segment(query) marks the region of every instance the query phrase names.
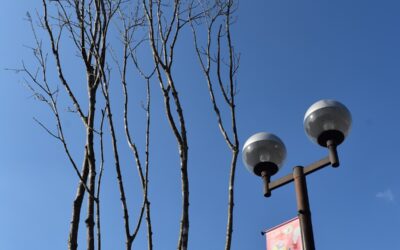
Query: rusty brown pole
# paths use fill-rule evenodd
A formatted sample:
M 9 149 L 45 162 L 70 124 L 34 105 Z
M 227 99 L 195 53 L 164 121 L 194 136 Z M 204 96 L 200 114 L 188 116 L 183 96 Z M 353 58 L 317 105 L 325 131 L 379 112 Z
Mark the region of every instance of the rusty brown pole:
M 293 169 L 293 175 L 295 187 L 297 203 L 298 210 L 298 214 L 303 240 L 303 250 L 315 250 L 315 246 L 312 226 L 311 215 L 308 196 L 307 185 L 303 166 L 298 166 Z

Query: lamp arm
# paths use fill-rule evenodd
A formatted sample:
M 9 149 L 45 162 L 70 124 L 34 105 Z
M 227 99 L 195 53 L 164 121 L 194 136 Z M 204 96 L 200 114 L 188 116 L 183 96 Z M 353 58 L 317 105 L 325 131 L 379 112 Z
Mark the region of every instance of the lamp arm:
M 326 157 L 309 165 L 304 168 L 304 175 L 306 175 L 310 174 L 327 166 L 331 165 L 335 167 L 336 163 L 339 164 L 339 161 L 331 161 L 331 151 L 329 155 L 329 156 Z M 269 192 L 280 187 L 290 183 L 294 181 L 293 173 L 292 173 L 271 182 L 269 182 L 268 188 Z M 336 146 L 333 151 L 336 152 L 336 159 L 338 159 L 337 157 Z

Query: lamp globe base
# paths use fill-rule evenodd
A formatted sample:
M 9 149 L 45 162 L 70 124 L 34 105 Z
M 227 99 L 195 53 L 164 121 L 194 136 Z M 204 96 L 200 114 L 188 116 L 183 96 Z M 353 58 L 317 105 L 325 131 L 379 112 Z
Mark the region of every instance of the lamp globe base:
M 345 137 L 344 135 L 341 131 L 335 130 L 329 130 L 322 132 L 318 137 L 318 144 L 323 147 L 328 147 L 328 141 L 330 141 L 334 143 L 336 147 L 337 146 L 339 145 L 344 141 Z
M 279 169 L 277 165 L 275 163 L 269 162 L 261 162 L 255 165 L 254 170 L 253 170 L 255 175 L 260 176 L 262 176 L 263 171 L 264 173 L 264 175 L 271 176 L 272 176 L 277 173 Z

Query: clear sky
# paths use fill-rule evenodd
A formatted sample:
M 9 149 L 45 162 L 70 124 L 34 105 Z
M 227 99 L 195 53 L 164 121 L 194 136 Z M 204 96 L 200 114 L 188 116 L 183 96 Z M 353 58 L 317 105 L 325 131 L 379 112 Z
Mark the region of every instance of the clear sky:
M 327 168 L 307 177 L 316 245 L 317 249 L 327 250 L 348 249 L 399 249 L 400 195 L 398 156 L 400 149 L 400 73 L 400 2 L 392 0 L 316 1 L 259 0 L 240 2 L 233 32 L 235 47 L 241 54 L 237 102 L 239 136 L 241 144 L 254 133 L 262 131 L 273 132 L 285 142 L 288 153 L 286 163 L 277 177 L 289 174 L 293 166 L 306 165 L 325 156 L 325 150 L 309 141 L 304 132 L 302 122 L 305 111 L 315 101 L 326 98 L 339 100 L 349 108 L 353 117 L 353 126 L 348 138 L 339 148 L 341 166 L 337 169 Z M 4 1 L 0 13 L 0 143 L 0 250 L 43 250 L 66 249 L 72 202 L 78 180 L 59 144 L 37 125 L 32 118 L 36 117 L 51 124 L 50 114 L 44 105 L 34 100 L 29 91 L 23 84 L 23 76 L 2 69 L 20 67 L 22 59 L 33 66 L 32 53 L 25 47 L 33 44 L 28 22 L 24 21 L 26 11 L 41 11 L 39 1 Z M 196 58 L 183 52 L 192 49 L 192 41 L 185 38 L 179 41 L 182 51 L 178 52 L 177 69 L 178 83 L 189 130 L 189 170 L 191 201 L 190 212 L 191 216 L 189 249 L 223 250 L 225 238 L 228 172 L 230 154 L 219 132 L 208 98 L 206 85 L 198 69 Z M 158 83 L 153 82 L 153 120 L 150 192 L 155 249 L 175 249 L 177 244 L 181 202 L 178 158 L 175 141 L 164 115 Z M 265 249 L 265 240 L 259 232 L 295 217 L 297 212 L 293 185 L 289 185 L 273 192 L 269 200 L 262 197 L 262 180 L 246 171 L 240 157 L 237 171 L 233 250 Z M 123 249 L 124 243 L 122 213 L 112 160 L 107 158 L 102 197 L 104 250 Z M 134 222 L 141 198 L 138 180 L 129 151 L 125 147 L 123 157 L 123 169 L 128 184 L 129 204 Z M 75 156 L 82 157 L 81 140 L 82 127 L 72 113 L 64 114 Z M 134 96 L 131 104 L 137 118 L 135 126 L 137 139 L 143 141 L 144 114 L 139 105 L 143 98 L 143 93 Z M 136 249 L 146 249 L 145 227 L 134 245 Z M 70 74 L 70 78 L 78 82 L 83 77 Z M 82 229 L 81 244 L 83 250 L 85 233 Z M 121 136 L 120 143 L 126 145 Z

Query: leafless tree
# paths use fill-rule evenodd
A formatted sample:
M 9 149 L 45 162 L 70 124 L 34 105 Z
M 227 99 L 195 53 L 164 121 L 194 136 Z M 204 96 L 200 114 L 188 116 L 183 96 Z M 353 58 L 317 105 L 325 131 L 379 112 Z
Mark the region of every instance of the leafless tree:
M 129 47 L 129 55 L 131 59 L 137 70 L 146 83 L 146 105 L 144 108 L 146 112 L 146 132 L 145 155 L 145 160 L 144 175 L 142 165 L 140 161 L 138 151 L 136 146 L 133 142 L 131 138 L 128 123 L 128 98 L 126 81 L 124 80 L 123 79 L 124 98 L 124 117 L 125 131 L 129 146 L 134 154 L 139 175 L 141 180 L 143 192 L 143 204 L 141 212 L 141 219 L 144 208 L 146 211 L 147 234 L 148 240 L 148 249 L 151 250 L 153 249 L 152 231 L 152 227 L 150 211 L 150 204 L 148 196 L 149 170 L 149 155 L 150 133 L 151 100 L 150 83 L 151 79 L 155 73 L 155 67 L 150 74 L 146 74 L 139 65 L 135 51 L 143 40 L 140 40 L 136 45 L 132 47 L 132 40 L 125 40 L 130 42 L 125 44 L 124 51 Z M 128 31 L 127 26 L 126 26 L 125 31 Z M 125 79 L 126 75 L 127 74 L 123 74 L 124 78 Z M 126 64 L 126 60 L 124 60 L 124 65 Z
M 177 249 L 182 250 L 186 250 L 188 245 L 189 225 L 189 189 L 188 166 L 188 143 L 185 119 L 181 102 L 173 74 L 172 67 L 174 60 L 174 53 L 176 48 L 176 44 L 181 30 L 187 22 L 183 20 L 181 15 L 184 10 L 181 0 L 174 0 L 170 6 L 160 0 L 142 0 L 143 8 L 147 21 L 148 35 L 156 71 L 161 90 L 164 98 L 164 105 L 168 120 L 177 142 L 178 146 L 180 161 L 182 200 L 182 210 L 179 237 Z M 174 114 L 171 105 L 171 100 L 176 109 Z M 167 13 L 164 8 L 171 8 L 171 12 Z
M 123 210 L 126 235 L 126 248 L 131 249 L 134 240 L 138 234 L 145 211 L 148 228 L 149 249 L 152 249 L 152 234 L 150 212 L 150 203 L 148 197 L 150 126 L 150 80 L 155 71 L 148 75 L 140 72 L 146 81 L 147 97 L 146 108 L 146 139 L 144 168 L 139 158 L 138 150 L 131 135 L 128 124 L 128 97 L 126 73 L 129 58 L 133 59 L 133 66 L 139 69 L 131 43 L 134 30 L 143 23 L 144 18 L 138 18 L 139 14 L 135 13 L 130 19 L 135 23 L 124 23 L 125 32 L 123 36 L 124 52 L 122 64 L 118 63 L 125 100 L 124 109 L 124 123 L 127 141 L 133 153 L 142 185 L 143 193 L 143 204 L 135 227 L 132 234 L 130 230 L 129 212 L 127 204 L 116 134 L 116 129 L 113 121 L 109 91 L 111 71 L 107 62 L 106 55 L 109 51 L 107 37 L 111 20 L 117 12 L 121 13 L 121 6 L 128 2 L 121 0 L 116 1 L 106 0 L 82 1 L 49 1 L 43 0 L 43 16 L 38 15 L 38 27 L 43 29 L 48 36 L 49 42 L 60 84 L 68 95 L 73 108 L 68 107 L 68 111 L 78 114 L 86 131 L 86 139 L 82 169 L 79 170 L 65 138 L 61 113 L 59 109 L 58 97 L 60 90 L 57 84 L 49 80 L 47 63 L 48 58 L 31 16 L 28 13 L 28 19 L 31 25 L 35 40 L 35 46 L 31 48 L 39 65 L 37 69 L 31 70 L 23 63 L 21 68 L 13 71 L 25 73 L 28 77 L 26 83 L 35 98 L 47 104 L 50 108 L 56 120 L 56 130 L 54 131 L 40 121 L 36 120 L 45 131 L 61 142 L 68 157 L 80 181 L 74 202 L 68 244 L 68 249 L 77 249 L 81 212 L 84 196 L 88 192 L 88 200 L 87 217 L 85 221 L 87 229 L 87 249 L 95 249 L 95 224 L 97 224 L 97 248 L 101 250 L 100 195 L 100 190 L 104 166 L 103 124 L 105 116 L 107 116 L 120 195 Z M 65 72 L 68 66 L 63 57 L 65 51 L 64 45 L 59 45 L 67 39 L 74 45 L 83 64 L 86 77 L 86 84 L 77 84 L 67 79 Z M 100 119 L 96 119 L 99 102 L 97 93 L 101 88 L 104 99 L 99 101 L 105 103 L 105 108 L 101 110 Z M 96 165 L 95 134 L 99 134 L 100 164 Z M 88 100 L 78 100 L 75 90 L 82 91 L 85 87 L 88 95 Z M 83 109 L 82 103 L 88 103 L 87 112 Z M 96 187 L 96 169 L 100 170 Z M 100 128 L 95 129 L 97 121 Z
M 228 212 L 225 250 L 229 250 L 231 247 L 233 227 L 234 189 L 236 164 L 239 151 L 239 143 L 236 119 L 236 105 L 235 101 L 236 91 L 236 75 L 239 65 L 239 56 L 235 52 L 231 35 L 231 25 L 233 20 L 232 16 L 235 10 L 235 4 L 233 0 L 227 0 L 223 1 L 217 0 L 218 1 L 206 2 L 193 1 L 189 13 L 189 18 L 194 39 L 195 50 L 200 63 L 201 68 L 205 76 L 208 87 L 210 98 L 221 134 L 226 142 L 232 153 L 231 158 L 229 183 L 228 188 Z M 227 109 L 230 114 L 230 135 L 225 126 L 226 122 L 222 116 L 221 108 Z M 201 43 L 198 29 L 205 28 L 201 26 L 206 26 L 205 30 L 207 34 L 202 37 L 207 37 L 204 47 Z M 218 104 L 216 97 L 216 91 L 222 96 L 223 104 Z M 194 18 L 194 13 L 198 7 L 203 10 L 196 13 L 202 13 L 201 18 L 198 17 Z M 225 47 L 228 60 L 224 60 L 223 52 Z M 215 85 L 219 86 L 215 91 Z M 224 72 L 224 67 L 227 68 Z
M 75 111 L 79 114 L 86 129 L 86 139 L 84 163 L 82 170 L 82 179 L 79 185 L 75 201 L 74 201 L 69 240 L 69 249 L 77 249 L 78 230 L 80 219 L 80 213 L 85 189 L 83 188 L 87 177 L 89 194 L 88 199 L 87 217 L 85 221 L 87 229 L 87 250 L 93 250 L 95 247 L 94 232 L 94 205 L 95 199 L 94 194 L 96 183 L 96 154 L 94 148 L 94 139 L 96 108 L 97 91 L 104 77 L 107 47 L 107 38 L 108 30 L 111 19 L 119 7 L 121 1 L 112 1 L 98 0 L 86 2 L 84 1 L 53 1 L 55 6 L 51 6 L 56 11 L 57 15 L 53 17 L 49 13 L 49 7 L 46 0 L 43 1 L 44 16 L 42 20 L 43 26 L 46 30 L 50 39 L 51 46 L 53 54 L 57 67 L 60 81 L 68 93 L 75 107 Z M 80 56 L 85 66 L 86 76 L 87 82 L 86 82 L 88 97 L 88 109 L 85 114 L 71 87 L 71 84 L 64 75 L 59 43 L 64 34 L 65 29 L 76 47 L 80 52 Z
M 96 128 L 97 104 L 96 106 L 98 88 L 104 79 L 107 47 L 107 36 L 110 22 L 122 1 L 101 0 L 87 1 L 49 1 L 43 0 L 43 17 L 38 17 L 39 21 L 38 26 L 43 29 L 48 36 L 52 54 L 52 59 L 55 64 L 59 82 L 69 97 L 73 107 L 68 110 L 77 113 L 85 129 L 85 137 L 84 156 L 81 170 L 78 169 L 76 162 L 69 149 L 63 130 L 63 126 L 57 98 L 59 91 L 58 84 L 52 87 L 48 78 L 47 65 L 48 55 L 44 53 L 43 44 L 36 32 L 31 18 L 30 19 L 34 33 L 36 45 L 32 50 L 39 64 L 39 69 L 43 78 L 39 80 L 37 71 L 30 70 L 23 64 L 22 71 L 29 76 L 27 84 L 38 99 L 48 104 L 56 120 L 56 132 L 39 121 L 38 122 L 46 131 L 61 142 L 68 157 L 80 181 L 78 187 L 72 210 L 72 216 L 68 244 L 68 249 L 78 249 L 78 232 L 84 195 L 88 193 L 87 217 L 85 221 L 87 230 L 87 249 L 91 250 L 95 249 L 95 218 L 97 222 L 97 229 L 98 247 L 101 248 L 99 195 L 104 162 L 102 141 L 104 112 L 102 112 L 100 123 L 100 133 Z M 86 77 L 86 83 L 82 84 L 71 82 L 65 74 L 66 63 L 63 59 L 63 46 L 59 46 L 63 41 L 69 39 L 74 45 L 84 66 L 84 73 Z M 96 132 L 100 134 L 101 148 L 101 159 L 100 168 L 96 164 L 96 153 L 94 148 Z M 88 100 L 80 100 L 77 96 L 75 90 L 86 87 Z M 88 103 L 87 111 L 83 108 L 82 103 Z M 96 177 L 97 169 L 100 169 L 100 176 Z M 95 203 L 98 211 L 95 215 Z M 96 178 L 98 186 L 96 190 Z
M 153 249 L 152 236 L 152 229 L 150 211 L 150 204 L 148 196 L 149 168 L 150 123 L 151 112 L 150 108 L 151 104 L 150 81 L 155 71 L 153 70 L 150 74 L 146 75 L 141 69 L 138 64 L 135 55 L 135 51 L 142 41 L 140 41 L 134 46 L 133 38 L 137 29 L 143 26 L 143 19 L 138 12 L 139 8 L 136 7 L 134 12 L 127 15 L 121 9 L 120 14 L 120 18 L 122 25 L 121 33 L 123 48 L 121 63 L 115 54 L 113 59 L 117 65 L 120 74 L 124 100 L 123 116 L 125 133 L 128 145 L 131 150 L 134 157 L 143 192 L 143 201 L 136 225 L 132 233 L 129 218 L 129 212 L 126 201 L 126 197 L 120 167 L 119 156 L 113 122 L 111 114 L 110 100 L 107 81 L 103 86 L 103 93 L 106 99 L 107 109 L 109 112 L 109 121 L 111 132 L 111 136 L 113 143 L 114 156 L 117 172 L 117 176 L 120 189 L 121 201 L 123 201 L 124 219 L 127 249 L 131 249 L 134 241 L 139 231 L 145 211 L 146 217 L 148 237 L 148 249 Z M 131 59 L 133 66 L 138 70 L 140 74 L 146 82 L 146 105 L 143 107 L 146 113 L 146 127 L 145 154 L 144 167 L 139 156 L 139 150 L 134 140 L 129 126 L 128 111 L 128 104 L 129 98 L 127 73 L 129 65 L 129 59 Z

